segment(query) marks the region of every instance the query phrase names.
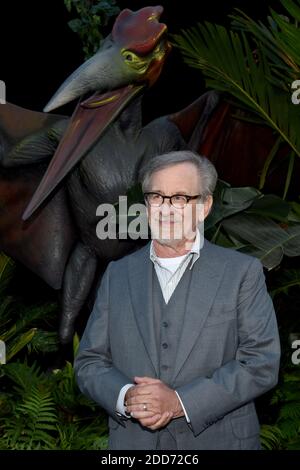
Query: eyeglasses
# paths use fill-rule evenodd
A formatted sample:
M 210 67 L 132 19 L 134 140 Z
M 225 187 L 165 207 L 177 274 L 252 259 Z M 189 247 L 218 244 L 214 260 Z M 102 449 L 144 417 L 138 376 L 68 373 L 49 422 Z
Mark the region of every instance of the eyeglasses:
M 185 207 L 189 202 L 191 200 L 197 199 L 197 198 L 201 197 L 201 195 L 197 195 L 193 196 L 185 195 L 178 194 L 170 196 L 164 196 L 158 193 L 152 192 L 145 192 L 144 195 L 145 201 L 152 207 L 159 207 L 163 204 L 165 199 L 169 199 L 172 206 L 176 208 L 181 209 Z

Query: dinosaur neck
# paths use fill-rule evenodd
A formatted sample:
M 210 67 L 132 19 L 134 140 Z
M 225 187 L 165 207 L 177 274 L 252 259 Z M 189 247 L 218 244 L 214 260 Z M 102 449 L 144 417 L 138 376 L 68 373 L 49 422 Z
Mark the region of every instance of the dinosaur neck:
M 142 124 L 142 96 L 139 96 L 132 101 L 120 114 L 116 122 L 120 130 L 124 134 L 126 134 L 131 136 L 137 133 L 141 130 Z

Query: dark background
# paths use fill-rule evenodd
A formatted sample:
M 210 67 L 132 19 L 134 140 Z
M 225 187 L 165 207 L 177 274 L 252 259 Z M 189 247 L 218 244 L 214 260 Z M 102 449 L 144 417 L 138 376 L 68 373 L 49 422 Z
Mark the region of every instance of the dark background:
M 1 16 L 0 39 L 1 48 L 0 79 L 5 81 L 7 101 L 40 112 L 62 82 L 84 61 L 79 37 L 68 27 L 68 21 L 74 17 L 68 12 L 62 0 L 32 0 L 22 1 L 1 1 Z M 251 17 L 265 19 L 271 5 L 278 11 L 280 6 L 278 1 L 268 0 L 210 0 L 206 1 L 192 0 L 166 0 L 157 2 L 164 7 L 164 13 L 161 20 L 168 25 L 170 33 L 178 33 L 181 29 L 194 25 L 198 22 L 207 21 L 229 24 L 228 15 L 237 7 L 248 13 Z M 167 60 L 164 70 L 158 82 L 147 94 L 144 104 L 146 120 L 181 109 L 203 93 L 204 85 L 199 71 L 191 69 L 184 64 L 178 52 L 173 49 Z M 155 5 L 156 1 L 130 0 L 117 0 L 120 9 L 127 7 L 133 10 L 149 5 Z M 70 115 L 76 103 L 55 111 Z M 107 34 L 111 28 L 111 22 L 106 29 Z

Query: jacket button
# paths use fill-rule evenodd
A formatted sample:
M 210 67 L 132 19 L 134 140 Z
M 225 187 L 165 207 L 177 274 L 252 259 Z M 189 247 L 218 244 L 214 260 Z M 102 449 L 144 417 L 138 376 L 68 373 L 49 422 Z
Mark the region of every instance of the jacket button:
M 168 368 L 168 366 L 166 365 L 162 365 L 162 369 L 165 370 L 169 369 Z
M 164 320 L 163 325 L 164 327 L 168 327 L 168 323 L 165 321 Z
M 168 348 L 168 344 L 167 343 L 163 343 L 162 346 L 165 350 L 166 349 Z

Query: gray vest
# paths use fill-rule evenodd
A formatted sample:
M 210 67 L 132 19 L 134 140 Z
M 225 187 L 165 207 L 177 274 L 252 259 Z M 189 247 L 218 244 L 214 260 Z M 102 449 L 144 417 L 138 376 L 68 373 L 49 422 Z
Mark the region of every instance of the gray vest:
M 175 362 L 180 336 L 183 329 L 183 325 L 187 301 L 186 300 L 189 293 L 189 287 L 193 271 L 189 269 L 191 260 L 186 269 L 169 300 L 167 305 L 164 299 L 154 266 L 152 270 L 153 307 L 154 323 L 157 342 L 157 346 L 159 362 L 159 378 L 169 386 L 174 371 L 173 367 Z M 171 421 L 167 428 L 163 428 L 158 431 L 157 449 L 162 449 L 177 450 L 175 434 L 175 422 Z M 184 420 L 186 418 L 179 418 Z
M 190 267 L 191 260 L 186 269 L 167 304 L 165 302 L 154 266 L 152 270 L 153 307 L 154 322 L 157 341 L 157 346 L 159 361 L 159 378 L 165 383 L 169 385 L 174 371 L 173 368 L 175 361 L 180 337 L 183 327 L 185 313 L 186 301 L 189 291 L 189 287 L 192 275 L 192 271 Z

